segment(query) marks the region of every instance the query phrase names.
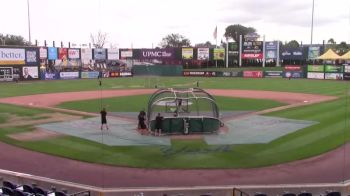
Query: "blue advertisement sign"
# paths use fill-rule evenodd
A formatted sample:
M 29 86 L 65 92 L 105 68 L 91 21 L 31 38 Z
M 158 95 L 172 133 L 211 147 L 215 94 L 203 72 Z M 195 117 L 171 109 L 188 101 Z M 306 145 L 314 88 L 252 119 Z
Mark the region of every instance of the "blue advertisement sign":
M 300 48 L 292 48 L 282 49 L 281 52 L 281 59 L 284 60 L 302 60 L 304 59 L 304 55 L 303 50 L 300 46 Z
M 56 60 L 58 57 L 57 48 L 53 47 L 48 47 L 48 60 Z
M 44 72 L 46 71 L 42 72 L 41 71 L 40 76 L 41 80 L 55 80 L 59 79 L 59 73 L 55 72 Z
M 265 42 L 265 58 L 268 59 L 277 59 L 277 46 L 278 42 L 276 41 L 267 41 L 269 42 Z
M 107 59 L 107 55 L 106 50 L 107 49 L 97 48 L 93 50 L 94 58 L 96 60 L 105 60 Z

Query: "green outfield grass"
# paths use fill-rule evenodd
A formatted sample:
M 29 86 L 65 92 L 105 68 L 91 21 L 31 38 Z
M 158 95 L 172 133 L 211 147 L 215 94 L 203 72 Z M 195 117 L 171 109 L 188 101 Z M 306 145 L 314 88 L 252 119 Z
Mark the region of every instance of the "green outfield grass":
M 149 100 L 150 95 L 139 95 L 137 96 L 120 97 L 101 99 L 80 101 L 66 102 L 59 105 L 57 107 L 68 109 L 90 112 L 99 112 L 102 104 L 102 107 L 107 107 L 107 111 L 122 112 L 138 112 L 142 109 L 147 108 L 148 98 Z M 215 98 L 219 108 L 222 111 L 257 111 L 270 108 L 277 107 L 281 106 L 286 104 L 270 100 L 247 99 L 216 96 Z M 201 109 L 205 112 L 205 105 Z
M 55 155 L 84 161 L 123 166 L 154 168 L 246 168 L 259 167 L 303 159 L 324 153 L 341 146 L 350 140 L 349 127 L 349 116 L 350 106 L 348 91 L 349 93 L 349 82 L 312 80 L 258 79 L 226 78 L 179 78 L 175 77 L 147 78 L 134 77 L 136 78 L 127 78 L 103 80 L 103 89 L 133 88 L 150 87 L 156 84 L 168 87 L 178 87 L 193 86 L 198 80 L 201 88 L 246 89 L 267 90 L 311 93 L 338 96 L 337 100 L 270 113 L 267 115 L 295 119 L 318 121 L 320 123 L 277 139 L 267 144 L 258 144 L 223 146 L 209 146 L 200 140 L 185 141 L 173 139 L 171 148 L 158 146 L 146 147 L 111 147 L 78 138 L 68 136 L 32 142 L 26 142 L 10 139 L 7 134 L 16 132 L 31 131 L 33 127 L 16 127 L 0 129 L 0 140 L 17 146 Z M 98 90 L 97 80 L 78 80 L 76 81 L 58 81 L 18 84 L 0 84 L 1 91 L 0 96 L 5 97 L 11 96 L 52 92 Z M 140 100 L 143 96 L 136 96 L 127 98 L 107 99 L 102 101 L 122 104 L 133 99 Z M 11 108 L 16 106 L 4 106 L 0 103 L 0 113 L 8 112 L 15 113 L 22 113 Z M 218 98 L 218 103 L 231 108 L 230 101 L 225 102 L 226 98 Z M 87 104 L 93 111 L 99 99 Z M 234 98 L 234 102 L 243 103 L 246 99 L 238 100 Z M 132 110 L 141 108 L 125 107 Z M 68 107 L 70 103 L 65 103 L 63 107 Z M 253 106 L 257 102 L 251 102 Z M 24 107 L 23 110 L 31 110 Z

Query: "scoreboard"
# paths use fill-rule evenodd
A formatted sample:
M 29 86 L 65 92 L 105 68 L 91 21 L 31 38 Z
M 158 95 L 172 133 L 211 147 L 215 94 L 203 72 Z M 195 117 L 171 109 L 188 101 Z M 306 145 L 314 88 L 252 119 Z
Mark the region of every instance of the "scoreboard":
M 11 67 L 0 67 L 0 81 L 12 81 L 13 79 L 13 68 Z

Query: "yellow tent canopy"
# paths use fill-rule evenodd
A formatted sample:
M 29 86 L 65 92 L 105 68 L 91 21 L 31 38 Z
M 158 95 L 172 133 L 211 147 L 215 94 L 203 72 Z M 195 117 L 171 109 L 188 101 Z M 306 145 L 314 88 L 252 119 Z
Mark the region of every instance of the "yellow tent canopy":
M 342 58 L 331 49 L 329 49 L 329 50 L 320 56 L 315 59 L 330 60 L 335 60 L 340 59 Z
M 340 59 L 346 60 L 350 60 L 350 51 L 348 51 L 348 52 L 341 56 Z

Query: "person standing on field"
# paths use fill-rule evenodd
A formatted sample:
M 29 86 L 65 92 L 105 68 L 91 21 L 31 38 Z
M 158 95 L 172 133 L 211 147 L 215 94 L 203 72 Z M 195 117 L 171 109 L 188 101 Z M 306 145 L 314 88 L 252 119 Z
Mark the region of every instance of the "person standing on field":
M 107 113 L 105 108 L 103 108 L 100 113 L 101 115 L 101 129 L 102 131 L 105 124 L 107 130 L 109 130 L 109 128 L 107 124 L 107 120 L 106 116 L 107 118 Z

